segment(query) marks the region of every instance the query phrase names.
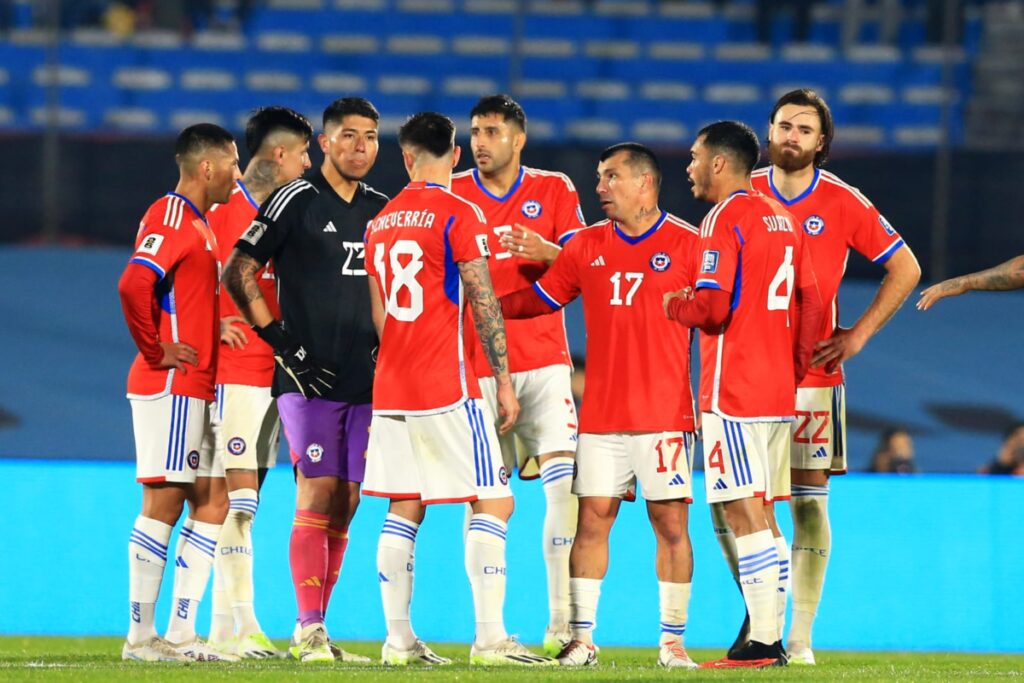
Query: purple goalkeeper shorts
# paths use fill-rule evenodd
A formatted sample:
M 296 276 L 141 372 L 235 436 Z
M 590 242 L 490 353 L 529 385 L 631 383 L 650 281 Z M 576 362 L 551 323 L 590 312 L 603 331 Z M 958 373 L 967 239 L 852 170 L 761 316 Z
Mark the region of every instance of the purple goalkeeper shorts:
M 286 393 L 277 398 L 278 409 L 289 447 L 292 464 L 307 478 L 328 476 L 354 482 L 363 482 L 372 408 L 371 404 L 352 404 L 321 399 L 305 400 L 300 393 Z

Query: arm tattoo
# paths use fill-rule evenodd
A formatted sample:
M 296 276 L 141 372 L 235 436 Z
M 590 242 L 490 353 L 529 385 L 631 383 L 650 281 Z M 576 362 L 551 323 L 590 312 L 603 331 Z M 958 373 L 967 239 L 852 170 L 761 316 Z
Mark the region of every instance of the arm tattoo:
M 994 290 L 1001 291 L 1018 289 L 1024 287 L 1024 256 L 1019 256 L 1004 263 L 990 269 L 962 277 L 967 289 L 982 290 Z
M 471 306 L 476 329 L 489 363 L 496 377 L 504 376 L 508 374 L 507 338 L 500 305 L 493 289 L 486 260 L 482 258 L 477 258 L 467 262 L 458 263 L 467 298 Z
M 249 165 L 243 180 L 251 195 L 255 198 L 265 199 L 277 186 L 276 178 L 278 166 L 273 160 L 261 159 Z
M 259 262 L 236 248 L 232 253 L 225 267 L 223 275 L 223 283 L 232 299 L 242 312 L 250 303 L 263 297 L 255 276 L 256 272 L 262 267 Z

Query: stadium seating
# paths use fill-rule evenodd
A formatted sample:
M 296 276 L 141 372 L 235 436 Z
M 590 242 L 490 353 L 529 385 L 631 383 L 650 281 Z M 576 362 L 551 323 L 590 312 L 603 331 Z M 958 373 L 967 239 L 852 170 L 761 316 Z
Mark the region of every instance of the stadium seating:
M 504 90 L 521 97 L 540 137 L 603 142 L 626 136 L 678 144 L 709 119 L 738 118 L 760 127 L 771 102 L 783 91 L 800 84 L 820 87 L 831 100 L 839 128 L 856 131 L 843 142 L 865 146 L 929 146 L 938 139 L 941 104 L 950 96 L 954 106 L 954 142 L 963 130 L 961 108 L 970 90 L 970 60 L 979 43 L 980 21 L 971 18 L 955 69 L 955 93 L 947 94 L 941 85 L 941 52 L 925 46 L 923 24 L 913 15 L 904 22 L 898 46 L 865 45 L 844 53 L 838 49 L 838 14 L 826 2 L 816 11 L 811 44 L 787 44 L 788 25 L 778 22 L 773 46 L 755 43 L 751 4 L 661 3 L 651 0 L 528 2 L 520 15 L 511 0 L 270 0 L 255 12 L 243 33 L 199 32 L 188 42 L 171 32 L 147 32 L 122 40 L 95 28 L 73 31 L 62 38 L 54 69 L 46 66 L 45 36 L 37 30 L 18 28 L 0 41 L 0 128 L 37 129 L 47 121 L 46 106 L 55 85 L 61 126 L 72 131 L 172 132 L 190 120 L 205 118 L 236 128 L 248 109 L 261 104 L 284 103 L 316 116 L 328 99 L 346 93 L 371 97 L 387 120 L 399 120 L 415 109 L 438 109 L 461 119 L 480 93 Z M 874 28 L 869 22 L 864 36 L 869 41 Z

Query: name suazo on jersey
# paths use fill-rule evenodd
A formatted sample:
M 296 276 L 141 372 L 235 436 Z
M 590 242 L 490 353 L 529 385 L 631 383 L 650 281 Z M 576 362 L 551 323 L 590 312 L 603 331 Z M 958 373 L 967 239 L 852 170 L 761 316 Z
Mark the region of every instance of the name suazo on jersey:
M 813 282 L 814 274 L 803 234 L 792 215 L 777 202 L 759 193 L 740 191 L 715 206 L 702 221 L 695 289 L 714 288 L 731 294 L 730 314 L 717 334 L 700 334 L 701 363 L 700 410 L 738 421 L 777 421 L 794 419 L 796 390 L 794 351 L 798 343 L 797 309 L 794 293 Z
M 263 387 L 271 386 L 275 368 L 272 348 L 255 334 L 247 331 L 247 344 L 239 349 L 222 344 L 219 350 L 216 378 L 217 384 L 236 384 Z M 238 181 L 228 203 L 212 207 L 206 216 L 210 227 L 216 236 L 218 247 L 218 258 L 222 264 L 226 262 L 240 237 L 250 226 L 257 215 L 259 207 L 252 198 L 244 184 Z M 263 297 L 275 318 L 280 318 L 280 310 L 277 299 L 276 284 L 272 263 L 268 262 L 255 276 Z M 219 297 L 220 317 L 241 315 L 225 288 L 221 288 Z
M 488 245 L 492 255 L 489 267 L 496 296 L 501 296 L 529 286 L 540 278 L 548 267 L 543 263 L 520 258 L 500 246 L 499 239 L 502 234 L 511 230 L 514 224 L 520 224 L 537 233 L 547 241 L 561 245 L 585 225 L 576 189 L 565 174 L 521 167 L 519 177 L 507 193 L 500 197 L 491 194 L 481 183 L 477 169 L 460 172 L 453 177 L 452 192 L 474 203 L 482 209 L 489 225 Z M 522 372 L 552 365 L 570 363 L 563 313 L 559 311 L 532 319 L 506 321 L 510 372 Z M 466 323 L 466 344 L 478 376 L 492 376 L 492 371 L 479 345 L 474 325 Z
M 157 324 L 158 341 L 189 344 L 197 350 L 198 362 L 196 367 L 189 366 L 187 373 L 151 365 L 140 353 L 135 358 L 128 374 L 127 393 L 129 398 L 138 399 L 156 398 L 170 394 L 213 400 L 215 372 L 219 342 L 218 279 L 220 265 L 216 257 L 216 240 L 203 215 L 188 199 L 175 193 L 169 193 L 150 206 L 141 222 L 130 262 L 143 265 L 154 271 L 159 278 L 155 287 L 153 317 Z M 129 319 L 129 325 L 135 326 L 135 321 Z
M 542 310 L 538 297 L 551 309 L 559 310 L 582 293 L 587 336 L 587 383 L 581 408 L 579 430 L 583 433 L 694 431 L 693 402 L 689 375 L 691 331 L 665 317 L 662 300 L 665 293 L 693 285 L 697 228 L 665 212 L 643 236 L 631 237 L 610 220 L 601 221 L 573 236 L 548 271 L 530 288 L 502 298 L 503 311 L 509 318 Z
M 852 248 L 873 262 L 883 265 L 904 243 L 903 239 L 865 196 L 857 189 L 845 183 L 833 174 L 816 168 L 811 186 L 801 195 L 791 200 L 784 199 L 777 191 L 772 180 L 772 168 L 764 168 L 752 173 L 752 184 L 755 189 L 781 202 L 794 216 L 805 235 L 820 293 L 826 312 L 818 341 L 830 338 L 839 323 L 838 292 L 846 268 L 848 250 Z M 842 369 L 829 373 L 822 367 L 811 367 L 801 386 L 810 387 L 836 386 L 843 382 Z
M 386 205 L 368 225 L 366 235 L 366 271 L 376 279 L 386 314 L 375 376 L 373 406 L 375 415 L 443 413 L 462 404 L 467 398 L 481 398 L 476 374 L 466 361 L 463 337 L 464 295 L 457 263 L 488 256 L 486 223 L 482 210 L 435 183 L 413 182 Z

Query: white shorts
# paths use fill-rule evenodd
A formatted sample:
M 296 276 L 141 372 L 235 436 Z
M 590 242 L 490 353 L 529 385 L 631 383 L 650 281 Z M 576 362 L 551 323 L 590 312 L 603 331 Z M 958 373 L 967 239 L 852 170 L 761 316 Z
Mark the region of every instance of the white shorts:
M 559 364 L 522 372 L 513 373 L 511 377 L 516 396 L 520 404 L 520 413 L 515 425 L 508 433 L 498 436 L 503 461 L 507 471 L 518 470 L 521 479 L 534 479 L 540 476 L 536 463 L 527 463 L 540 455 L 562 451 L 575 452 L 577 445 L 577 417 L 571 389 L 571 367 Z M 479 381 L 483 397 L 492 415 L 498 416 L 495 378 L 482 376 Z
M 214 457 L 213 436 L 210 424 L 211 403 L 201 399 L 183 396 L 168 395 L 154 400 L 130 399 L 136 448 L 137 480 L 142 483 L 194 483 L 196 477 L 223 476 L 223 469 Z
M 216 389 L 216 400 L 212 423 L 215 440 L 216 455 L 225 468 L 254 471 L 260 468 L 272 468 L 276 463 L 279 444 L 280 423 L 276 401 L 272 397 L 270 387 L 261 387 L 232 384 L 217 384 Z
M 791 465 L 793 469 L 812 470 L 829 470 L 837 475 L 847 472 L 846 450 L 845 385 L 833 387 L 816 387 L 798 388 L 797 393 L 796 421 L 792 423 Z
M 724 502 L 762 496 L 766 503 L 790 498 L 790 422 L 739 422 L 725 419 L 713 413 L 702 413 L 705 486 L 709 503 Z
M 627 497 L 639 481 L 642 496 L 648 501 L 679 500 L 692 501 L 692 485 L 691 478 L 694 435 L 688 432 L 670 431 L 666 432 L 635 434 L 629 433 L 593 434 L 581 433 L 576 458 L 576 474 L 571 492 L 581 497 Z
M 374 415 L 371 422 L 363 493 L 393 499 L 420 499 L 423 504 L 470 502 L 478 500 L 509 497 L 508 472 L 498 457 L 497 436 L 491 420 L 478 399 L 471 399 L 457 408 L 441 414 L 421 416 L 394 416 Z

